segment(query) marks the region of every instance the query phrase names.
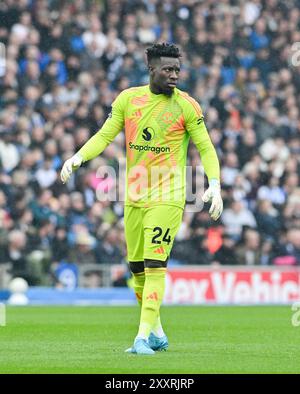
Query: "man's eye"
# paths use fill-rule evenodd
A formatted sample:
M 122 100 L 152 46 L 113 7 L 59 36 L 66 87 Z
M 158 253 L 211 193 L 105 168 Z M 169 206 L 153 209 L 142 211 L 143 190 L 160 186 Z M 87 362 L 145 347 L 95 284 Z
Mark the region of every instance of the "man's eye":
M 166 67 L 165 71 L 170 72 L 175 71 L 177 74 L 181 71 L 179 69 L 167 68 Z

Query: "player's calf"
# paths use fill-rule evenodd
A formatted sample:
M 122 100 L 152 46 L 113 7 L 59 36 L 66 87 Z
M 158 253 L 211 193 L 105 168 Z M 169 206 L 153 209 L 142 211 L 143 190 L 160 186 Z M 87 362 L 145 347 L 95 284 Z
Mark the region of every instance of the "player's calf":
M 137 301 L 140 306 L 142 305 L 143 292 L 145 281 L 144 265 L 144 261 L 140 261 L 142 262 L 129 262 L 129 267 L 132 273 L 133 279 L 133 287 L 136 297 Z

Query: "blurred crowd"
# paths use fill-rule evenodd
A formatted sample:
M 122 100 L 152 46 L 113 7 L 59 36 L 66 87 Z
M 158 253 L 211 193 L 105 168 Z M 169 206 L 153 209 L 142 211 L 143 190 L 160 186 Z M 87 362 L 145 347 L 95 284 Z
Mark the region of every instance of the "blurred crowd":
M 207 127 L 220 159 L 225 210 L 216 224 L 210 219 L 207 206 L 200 213 L 186 212 L 171 255 L 171 264 L 193 264 L 300 265 L 300 195 L 299 176 L 300 154 L 300 54 L 294 44 L 300 42 L 300 0 L 256 0 L 163 0 L 94 0 L 2 0 L 0 4 L 0 52 L 6 56 L 6 64 L 0 63 L 0 265 L 11 262 L 13 276 L 23 276 L 33 285 L 55 283 L 55 269 L 59 264 L 70 263 L 80 266 L 86 264 L 120 263 L 126 261 L 126 249 L 123 224 L 123 207 L 121 202 L 98 201 L 96 190 L 110 188 L 110 179 L 97 176 L 97 167 L 110 164 L 118 173 L 118 158 L 124 157 L 124 134 L 120 134 L 101 156 L 84 165 L 67 185 L 63 185 L 58 177 L 63 161 L 73 155 L 101 126 L 109 113 L 112 101 L 123 89 L 148 83 L 148 73 L 145 63 L 145 48 L 155 42 L 175 42 L 183 52 L 180 88 L 190 93 L 202 106 Z M 191 143 L 188 164 L 199 166 L 199 154 Z

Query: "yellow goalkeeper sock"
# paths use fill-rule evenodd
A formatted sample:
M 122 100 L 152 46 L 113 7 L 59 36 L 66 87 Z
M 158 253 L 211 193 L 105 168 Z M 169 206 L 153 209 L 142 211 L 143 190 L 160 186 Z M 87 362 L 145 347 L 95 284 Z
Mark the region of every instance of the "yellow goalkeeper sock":
M 161 338 L 162 337 L 165 335 L 161 322 L 160 315 L 158 315 L 156 322 L 152 329 L 153 334 L 157 335 L 156 336 Z
M 142 306 L 142 302 L 143 292 L 145 281 L 145 273 L 143 272 L 139 272 L 141 273 L 133 273 L 133 288 L 139 305 Z
M 140 306 L 142 306 L 142 299 L 145 280 L 145 275 L 144 271 L 139 273 L 134 273 L 132 274 L 133 278 L 133 286 L 137 301 Z M 152 331 L 155 335 L 159 337 L 163 337 L 165 334 L 162 327 L 161 322 L 160 316 L 159 314 L 152 330 Z
M 148 339 L 152 328 L 156 325 L 159 314 L 159 310 L 163 299 L 165 287 L 165 282 L 166 268 L 145 268 L 145 281 L 142 300 L 141 316 L 140 321 L 139 329 L 137 337 L 141 338 Z

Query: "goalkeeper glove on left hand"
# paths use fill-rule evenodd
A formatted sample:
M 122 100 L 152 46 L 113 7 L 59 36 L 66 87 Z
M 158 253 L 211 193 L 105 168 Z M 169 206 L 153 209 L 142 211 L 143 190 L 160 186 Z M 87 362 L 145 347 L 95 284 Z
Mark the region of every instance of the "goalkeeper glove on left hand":
M 68 181 L 72 173 L 80 167 L 83 161 L 83 158 L 78 154 L 73 155 L 70 159 L 66 160 L 62 168 L 60 175 L 62 182 L 65 183 Z
M 212 201 L 209 213 L 212 219 L 216 221 L 220 216 L 223 210 L 223 201 L 221 195 L 221 190 L 219 181 L 216 179 L 212 179 L 209 183 L 209 187 L 204 194 L 202 198 L 203 202 L 207 202 Z

